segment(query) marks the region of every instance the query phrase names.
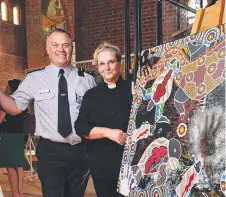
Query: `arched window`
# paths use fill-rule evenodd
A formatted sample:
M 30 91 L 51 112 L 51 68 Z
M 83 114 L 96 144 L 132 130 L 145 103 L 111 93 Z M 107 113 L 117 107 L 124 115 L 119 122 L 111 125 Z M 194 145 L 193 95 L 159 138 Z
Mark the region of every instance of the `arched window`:
M 16 6 L 14 7 L 13 8 L 13 22 L 15 25 L 19 25 L 20 23 L 20 11 L 18 7 Z
M 8 21 L 8 8 L 7 3 L 3 1 L 1 4 L 1 16 L 2 20 L 7 21 Z

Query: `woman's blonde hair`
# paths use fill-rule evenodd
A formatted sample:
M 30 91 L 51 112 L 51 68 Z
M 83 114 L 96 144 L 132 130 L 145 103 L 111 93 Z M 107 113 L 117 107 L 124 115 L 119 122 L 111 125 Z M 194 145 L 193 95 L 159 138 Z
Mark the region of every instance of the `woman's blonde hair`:
M 121 53 L 119 47 L 115 45 L 112 45 L 111 43 L 104 41 L 105 42 L 101 42 L 95 50 L 93 56 L 95 66 L 96 65 L 98 65 L 98 60 L 97 58 L 100 53 L 106 50 L 109 51 L 115 52 L 116 56 L 118 62 L 121 62 Z

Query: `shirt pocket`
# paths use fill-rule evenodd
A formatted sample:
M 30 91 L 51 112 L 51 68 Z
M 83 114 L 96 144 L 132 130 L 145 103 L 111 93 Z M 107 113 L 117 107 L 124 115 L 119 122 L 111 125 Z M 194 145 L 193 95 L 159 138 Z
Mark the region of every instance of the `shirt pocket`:
M 53 100 L 55 97 L 55 92 L 51 91 L 49 92 L 41 93 L 37 93 L 34 97 L 34 98 L 37 103 L 37 104 L 41 110 L 42 109 L 44 111 L 49 112 L 51 108 L 52 110 L 54 106 L 52 105 L 54 104 Z
M 45 93 L 39 93 L 35 95 L 35 100 L 38 102 L 45 100 L 50 100 L 54 98 L 55 97 L 55 93 L 52 91 Z

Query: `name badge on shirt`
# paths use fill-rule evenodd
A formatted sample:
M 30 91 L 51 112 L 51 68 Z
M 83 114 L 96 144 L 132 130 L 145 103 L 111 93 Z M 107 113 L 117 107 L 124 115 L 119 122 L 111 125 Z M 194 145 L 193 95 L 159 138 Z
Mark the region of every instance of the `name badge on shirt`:
M 50 89 L 42 89 L 44 90 L 40 90 L 39 93 L 40 94 L 49 93 L 50 91 Z
M 80 96 L 76 94 L 76 102 L 80 104 L 82 103 L 83 97 L 84 96 Z

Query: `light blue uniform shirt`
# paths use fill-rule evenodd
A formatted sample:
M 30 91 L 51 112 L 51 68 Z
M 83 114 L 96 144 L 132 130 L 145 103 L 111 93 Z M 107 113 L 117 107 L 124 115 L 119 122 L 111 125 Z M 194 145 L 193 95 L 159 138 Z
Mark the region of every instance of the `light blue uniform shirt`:
M 43 69 L 29 73 L 19 86 L 12 96 L 15 100 L 17 105 L 20 109 L 25 110 L 31 101 L 34 100 L 34 108 L 36 120 L 36 124 L 35 135 L 40 136 L 46 139 L 57 142 L 68 143 L 72 145 L 76 144 L 81 142 L 81 138 L 76 134 L 74 127 L 74 122 L 77 118 L 81 104 L 83 96 L 87 90 L 97 85 L 96 84 L 94 78 L 90 75 L 84 72 L 84 76 L 79 76 L 77 68 L 71 66 L 63 69 L 65 71 L 64 75 L 67 81 L 68 87 L 68 96 L 70 108 L 71 121 L 72 129 L 72 133 L 66 138 L 62 137 L 58 132 L 58 92 L 59 70 L 61 69 L 53 65 L 49 65 Z

